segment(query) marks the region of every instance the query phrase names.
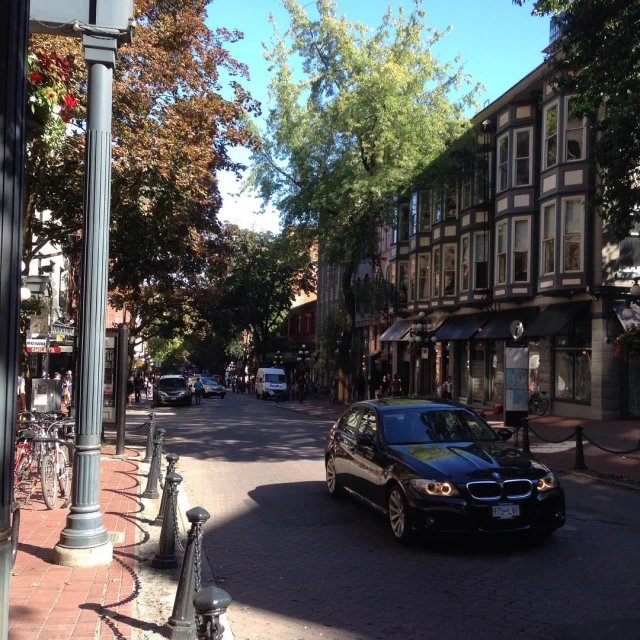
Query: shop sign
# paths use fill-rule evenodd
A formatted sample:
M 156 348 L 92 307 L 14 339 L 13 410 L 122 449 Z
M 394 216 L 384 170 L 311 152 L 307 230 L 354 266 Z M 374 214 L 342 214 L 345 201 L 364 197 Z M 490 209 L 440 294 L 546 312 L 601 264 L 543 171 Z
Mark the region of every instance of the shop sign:
M 422 347 L 421 352 L 421 358 L 424 359 L 428 359 L 429 357 L 429 348 L 427 347 Z
M 45 349 L 47 344 L 46 338 L 35 338 L 27 337 L 26 342 L 26 347 L 37 348 L 41 348 Z

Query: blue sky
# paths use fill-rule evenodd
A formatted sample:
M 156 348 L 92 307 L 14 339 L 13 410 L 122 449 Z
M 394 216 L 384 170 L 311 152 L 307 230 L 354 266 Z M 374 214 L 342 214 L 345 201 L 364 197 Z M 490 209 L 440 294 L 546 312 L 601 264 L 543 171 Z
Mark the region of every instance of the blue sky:
M 549 20 L 530 16 L 530 6 L 519 7 L 512 4 L 511 0 L 425 0 L 423 4 L 429 25 L 444 29 L 450 24 L 453 30 L 437 44 L 436 51 L 442 60 L 450 60 L 459 54 L 465 62 L 465 70 L 486 87 L 480 99 L 482 103 L 494 100 L 526 74 L 542 62 L 542 49 L 548 44 Z M 245 36 L 244 40 L 228 47 L 232 55 L 249 66 L 251 79 L 243 84 L 263 105 L 263 112 L 267 110 L 267 87 L 270 79 L 262 53 L 262 41 L 269 42 L 273 30 L 267 19 L 271 11 L 274 15 L 280 31 L 284 32 L 288 25 L 287 14 L 277 0 L 213 0 L 209 8 L 208 25 L 212 28 L 219 26 L 242 31 Z M 277 230 L 278 223 L 277 211 L 255 216 L 260 204 L 247 194 L 236 197 L 239 186 L 231 174 L 224 174 L 219 177 L 224 204 L 219 217 L 249 228 Z M 340 11 L 351 20 L 357 20 L 375 27 L 390 4 L 395 8 L 403 4 L 409 13 L 414 4 L 410 1 L 390 2 L 386 0 L 339 0 Z M 234 157 L 246 160 L 247 155 L 241 152 Z M 314 2 L 310 2 L 307 10 L 312 11 Z

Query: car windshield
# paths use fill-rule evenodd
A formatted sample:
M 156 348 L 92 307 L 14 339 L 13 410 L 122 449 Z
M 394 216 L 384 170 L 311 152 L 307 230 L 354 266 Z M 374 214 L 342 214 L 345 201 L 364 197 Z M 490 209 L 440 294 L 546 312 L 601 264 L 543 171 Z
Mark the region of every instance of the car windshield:
M 467 411 L 451 409 L 425 411 L 418 408 L 408 407 L 384 413 L 383 421 L 384 435 L 388 444 L 412 444 L 425 443 L 483 441 L 494 441 L 499 439 L 496 433 L 479 417 Z
M 278 374 L 268 373 L 266 374 L 265 375 L 265 382 L 272 383 L 284 383 L 286 382 L 286 378 L 284 374 Z
M 185 388 L 187 385 L 184 379 L 178 378 L 172 378 L 168 379 L 160 379 L 157 384 L 157 388 Z
M 210 378 L 203 378 L 201 379 L 204 384 L 211 386 L 217 386 L 217 382 Z

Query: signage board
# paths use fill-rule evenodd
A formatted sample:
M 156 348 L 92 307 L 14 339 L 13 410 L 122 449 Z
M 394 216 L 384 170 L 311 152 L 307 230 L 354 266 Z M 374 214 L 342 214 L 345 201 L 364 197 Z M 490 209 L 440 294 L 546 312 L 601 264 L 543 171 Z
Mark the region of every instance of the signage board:
M 429 357 L 429 348 L 427 347 L 422 347 L 421 352 L 421 358 L 424 359 L 428 359 Z

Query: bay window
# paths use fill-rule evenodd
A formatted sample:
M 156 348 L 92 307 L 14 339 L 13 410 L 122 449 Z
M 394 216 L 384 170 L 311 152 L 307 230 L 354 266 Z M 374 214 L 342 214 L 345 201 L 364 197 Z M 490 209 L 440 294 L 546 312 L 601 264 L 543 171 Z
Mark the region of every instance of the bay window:
M 408 295 L 408 265 L 406 261 L 404 262 L 400 262 L 398 268 L 398 284 L 397 288 L 398 294 L 398 301 L 401 303 L 406 303 Z
M 544 118 L 543 131 L 544 135 L 543 148 L 543 170 L 553 166 L 557 163 L 558 149 L 558 102 L 545 108 L 544 113 Z
M 400 206 L 399 219 L 399 224 L 398 241 L 408 241 L 409 235 L 410 213 L 408 204 L 404 204 Z
M 430 227 L 431 190 L 423 190 L 419 192 L 419 228 L 421 232 L 429 231 Z
M 393 216 L 392 239 L 392 244 L 396 244 L 398 240 L 398 231 L 399 223 L 398 208 L 394 206 L 393 212 Z
M 506 221 L 498 224 L 496 231 L 497 240 L 496 241 L 496 284 L 506 284 L 506 269 L 507 247 L 507 225 Z
M 418 192 L 413 192 L 411 197 L 410 208 L 410 216 L 409 231 L 409 235 L 415 235 L 417 231 L 418 202 Z
M 541 267 L 541 271 L 543 275 L 553 274 L 555 270 L 555 247 L 556 225 L 556 207 L 555 203 L 551 203 L 542 207 L 542 219 L 541 232 L 542 236 Z
M 444 244 L 443 261 L 443 272 L 444 294 L 446 296 L 451 296 L 456 294 L 456 272 L 457 250 L 457 244 Z
M 435 247 L 433 250 L 433 278 L 432 297 L 436 298 L 440 296 L 440 269 L 441 265 L 440 258 L 440 247 Z
M 416 300 L 416 260 L 415 256 L 411 256 L 409 262 L 409 301 L 412 302 Z
M 574 116 L 571 112 L 572 106 L 572 102 L 576 99 L 572 97 L 565 98 L 565 162 L 584 160 L 585 156 L 585 138 L 586 130 L 584 118 Z
M 464 174 L 463 183 L 462 181 L 461 208 L 462 210 L 466 209 L 471 206 L 472 202 L 472 196 L 473 174 L 469 165 L 469 162 L 465 167 Z
M 498 149 L 497 166 L 497 191 L 499 192 L 505 190 L 508 185 L 508 133 L 505 133 L 502 137 L 498 138 L 497 145 Z
M 430 299 L 430 294 L 429 290 L 430 284 L 430 254 L 421 254 L 418 259 L 418 299 L 422 301 Z
M 532 129 L 523 129 L 515 131 L 515 143 L 514 166 L 515 186 L 526 186 L 531 184 L 532 180 L 532 165 L 531 161 L 532 149 Z
M 460 290 L 464 292 L 469 290 L 470 278 L 470 235 L 462 236 L 461 243 L 461 283 Z
M 433 194 L 433 224 L 438 223 L 442 221 L 442 203 L 443 193 L 441 187 L 432 192 Z
M 445 197 L 444 201 L 445 211 L 445 218 L 449 219 L 457 217 L 457 186 L 449 186 L 445 191 Z
M 515 219 L 513 222 L 513 261 L 512 265 L 513 273 L 513 282 L 529 282 L 529 250 L 530 246 L 529 219 Z
M 563 202 L 563 272 L 573 272 L 582 270 L 582 250 L 583 240 L 582 235 L 584 212 L 584 201 L 580 199 L 565 199 Z
M 483 232 L 474 234 L 474 276 L 475 280 L 474 285 L 474 289 L 484 289 L 488 287 L 487 234 Z

